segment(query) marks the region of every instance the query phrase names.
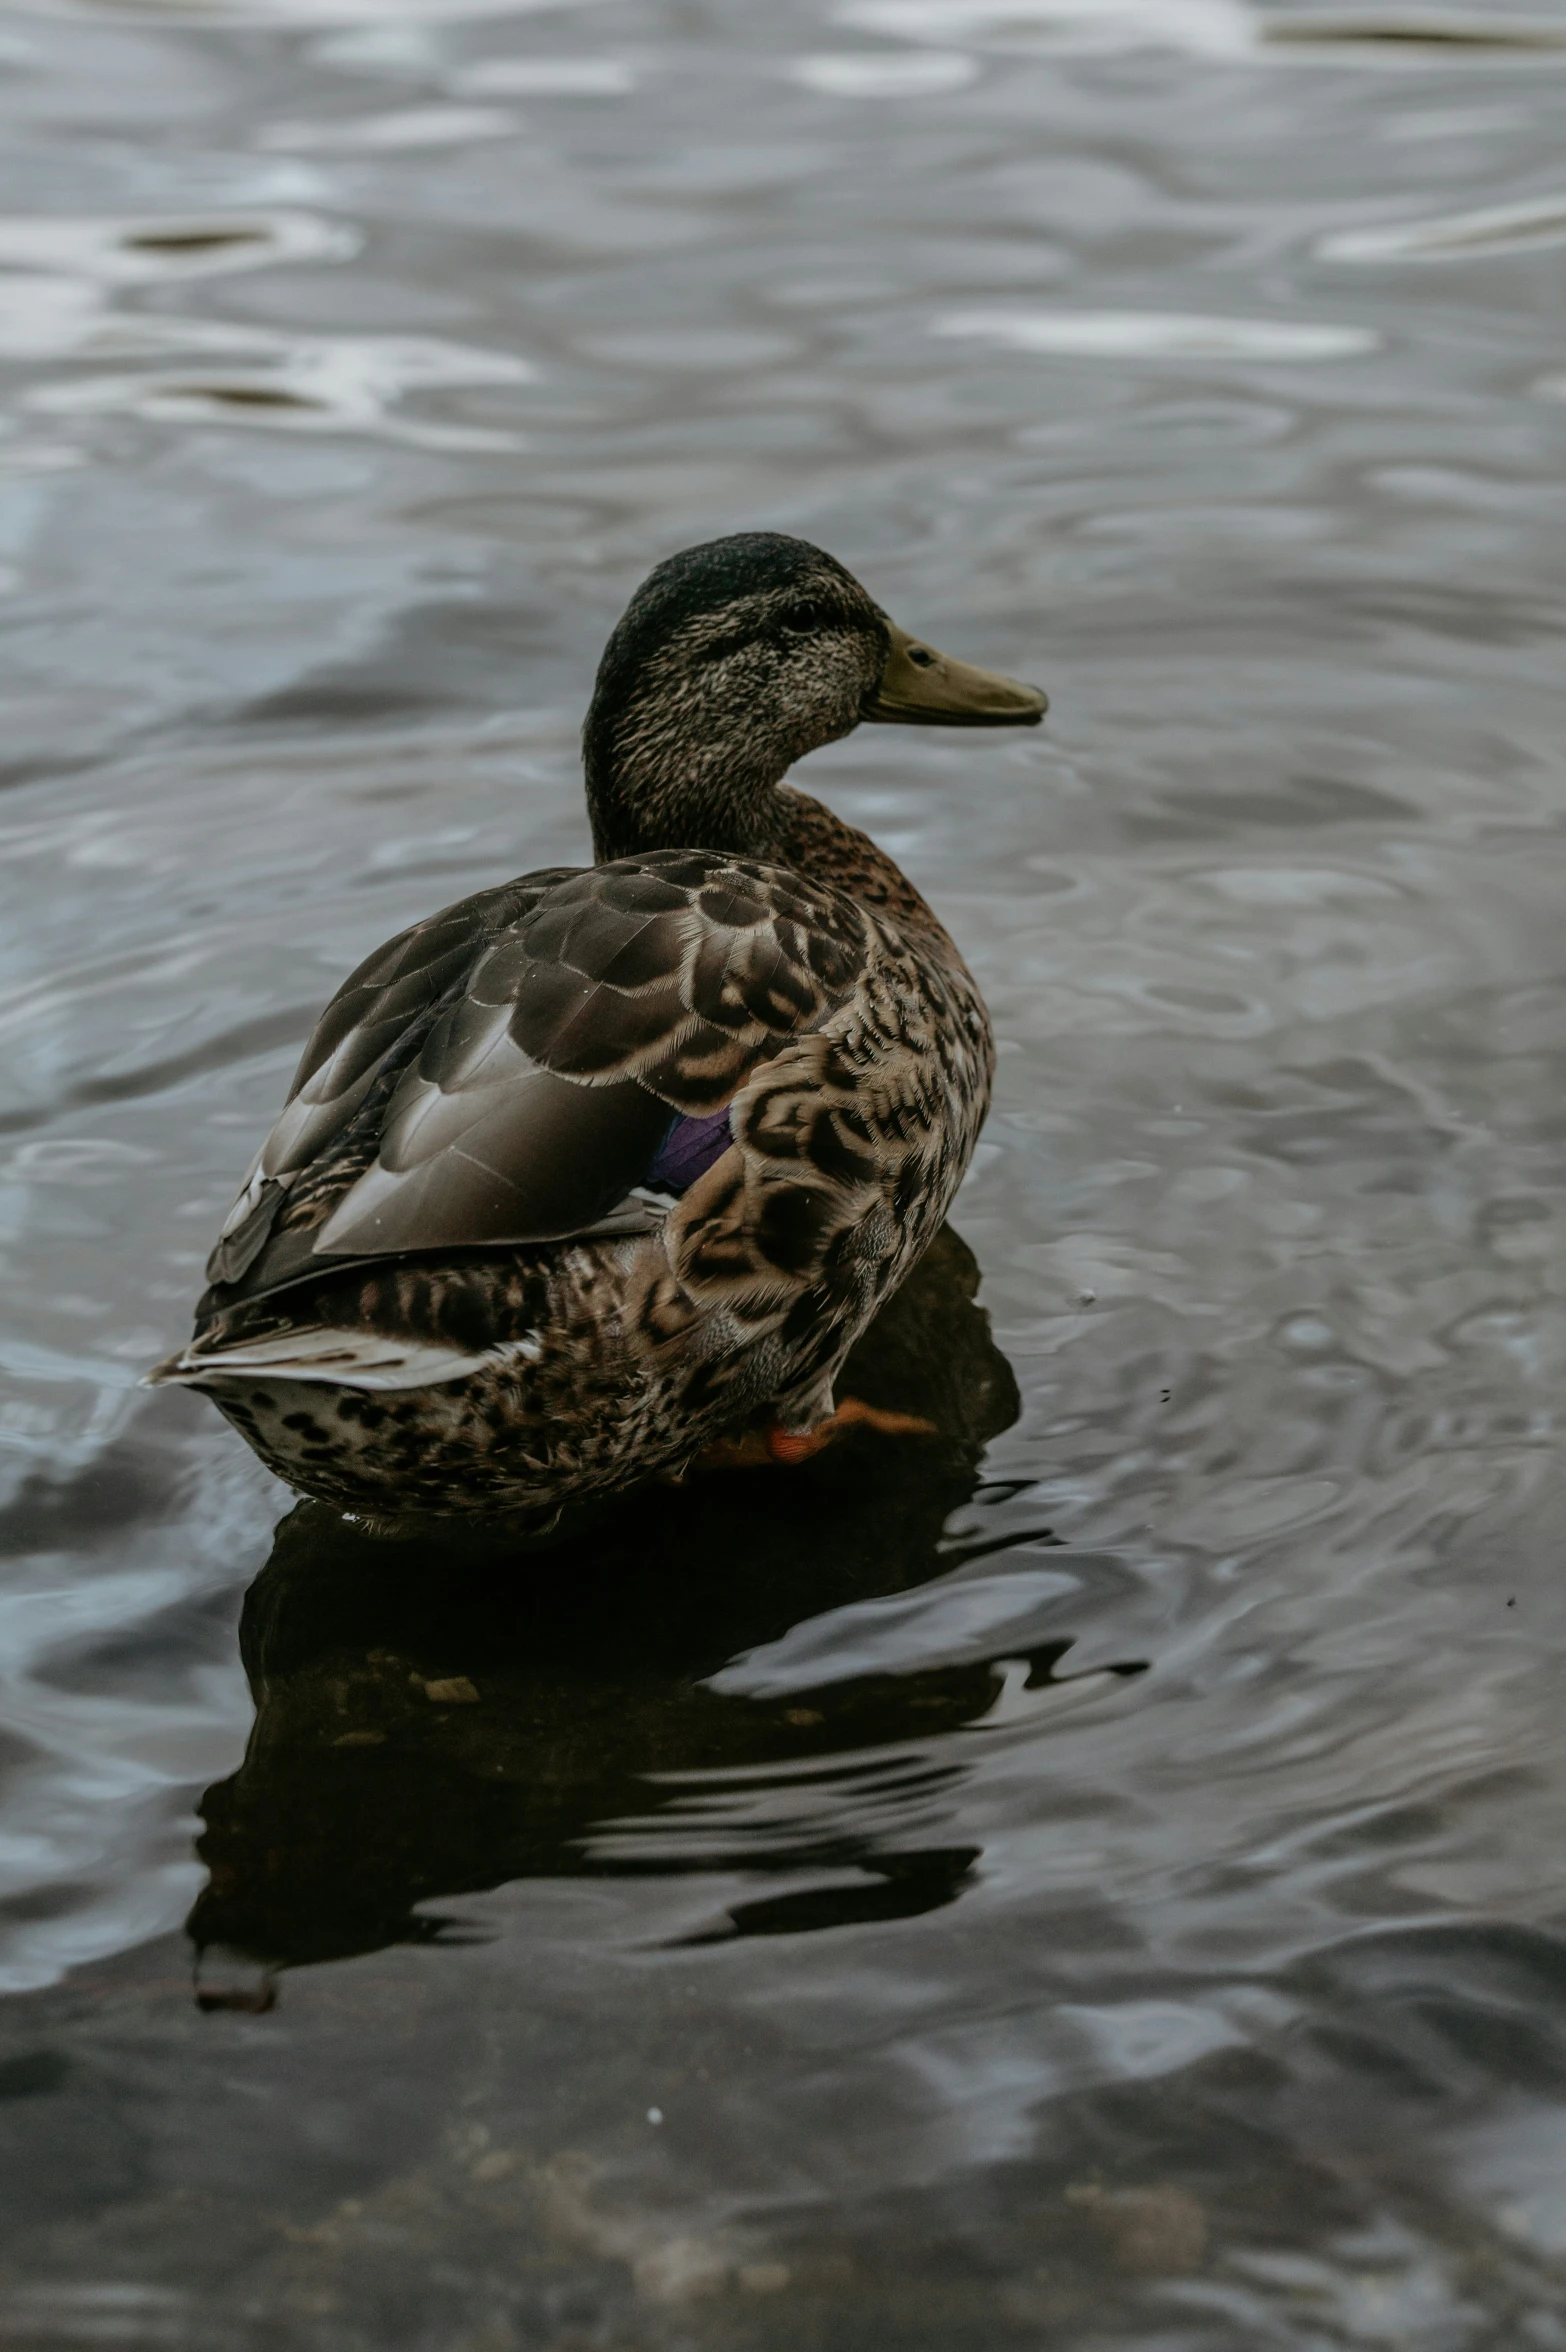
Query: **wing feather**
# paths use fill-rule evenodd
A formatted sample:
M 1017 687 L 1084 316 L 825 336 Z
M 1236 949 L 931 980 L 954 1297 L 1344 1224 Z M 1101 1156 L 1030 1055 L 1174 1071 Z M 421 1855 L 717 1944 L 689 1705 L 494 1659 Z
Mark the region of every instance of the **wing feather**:
M 350 1258 L 549 1239 L 652 1222 L 630 1195 L 652 1164 L 672 1114 L 709 1115 L 730 1102 L 758 1069 L 826 1021 L 847 1001 L 877 953 L 878 929 L 847 894 L 779 869 L 714 854 L 679 850 L 580 871 L 552 870 L 477 896 L 412 927 L 367 958 L 325 1010 L 304 1052 L 292 1091 L 208 1268 L 230 1304 Z M 751 1202 L 766 1265 L 803 1264 L 817 1253 L 810 1205 Z M 842 1124 L 833 1175 L 840 1190 L 855 1156 Z

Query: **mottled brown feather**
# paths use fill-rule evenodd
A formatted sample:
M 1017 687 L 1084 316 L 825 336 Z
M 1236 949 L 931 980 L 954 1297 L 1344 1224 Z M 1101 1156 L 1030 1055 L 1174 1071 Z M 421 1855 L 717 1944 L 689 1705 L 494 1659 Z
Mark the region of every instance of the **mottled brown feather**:
M 749 860 L 675 850 L 587 870 L 534 875 L 441 912 L 368 957 L 325 1010 L 302 1058 L 294 1089 L 258 1163 L 248 1206 L 215 1251 L 208 1275 L 216 1287 L 256 1299 L 318 1260 L 551 1238 L 589 1231 L 629 1192 L 673 1111 L 706 1112 L 731 1100 L 757 1065 L 832 1016 L 878 955 L 877 932 L 847 894 Z M 594 1105 L 560 1089 L 560 1080 L 607 1097 Z

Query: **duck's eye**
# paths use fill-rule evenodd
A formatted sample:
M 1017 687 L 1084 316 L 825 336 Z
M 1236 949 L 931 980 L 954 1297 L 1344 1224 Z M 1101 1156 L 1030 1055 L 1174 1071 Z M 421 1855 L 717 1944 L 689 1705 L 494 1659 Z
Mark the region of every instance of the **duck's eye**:
M 781 617 L 783 627 L 792 633 L 804 634 L 817 629 L 824 625 L 828 617 L 823 606 L 815 601 L 803 600 L 785 610 Z
M 920 645 L 913 645 L 906 648 L 906 659 L 915 666 L 924 669 L 935 666 L 938 658 L 930 649 Z

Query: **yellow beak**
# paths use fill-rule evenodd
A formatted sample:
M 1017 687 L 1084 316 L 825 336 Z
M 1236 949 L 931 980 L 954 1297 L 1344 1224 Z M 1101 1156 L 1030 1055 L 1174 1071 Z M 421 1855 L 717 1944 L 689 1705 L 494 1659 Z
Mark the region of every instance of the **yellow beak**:
M 1048 697 L 1041 689 L 948 657 L 889 622 L 890 651 L 878 684 L 860 705 L 863 719 L 897 723 L 972 727 L 1039 724 L 1048 707 Z

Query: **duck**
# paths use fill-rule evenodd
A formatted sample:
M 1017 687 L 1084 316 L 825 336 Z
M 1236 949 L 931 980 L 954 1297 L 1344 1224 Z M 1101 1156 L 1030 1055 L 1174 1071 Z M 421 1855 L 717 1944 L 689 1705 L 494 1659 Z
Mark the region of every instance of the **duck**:
M 834 1394 L 844 1358 L 941 1229 L 988 1110 L 996 1055 L 990 1018 L 968 965 L 932 908 L 883 848 L 785 779 L 796 761 L 866 722 L 972 728 L 1037 726 L 1048 707 L 1043 690 L 947 656 L 896 626 L 849 570 L 818 546 L 778 532 L 744 532 L 684 549 L 659 563 L 633 595 L 604 650 L 582 736 L 593 865 L 545 868 L 479 891 L 403 930 L 358 965 L 319 1015 L 284 1103 L 215 1242 L 190 1342 L 145 1377 L 205 1393 L 282 1481 L 374 1530 L 499 1518 L 547 1531 L 570 1509 L 703 1464 L 803 1462 L 847 1428 L 908 1429 L 908 1420 Z

